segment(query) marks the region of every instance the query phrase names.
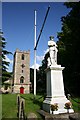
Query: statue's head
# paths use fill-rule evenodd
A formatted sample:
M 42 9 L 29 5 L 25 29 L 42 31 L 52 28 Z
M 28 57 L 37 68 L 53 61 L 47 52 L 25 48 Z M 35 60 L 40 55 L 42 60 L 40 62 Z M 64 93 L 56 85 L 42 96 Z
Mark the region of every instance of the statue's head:
M 54 39 L 54 36 L 51 36 L 49 37 L 51 41 L 52 40 Z
M 52 47 L 57 45 L 56 44 L 54 40 L 53 41 L 54 37 L 52 36 L 48 37 L 51 39 L 48 41 L 48 47 Z

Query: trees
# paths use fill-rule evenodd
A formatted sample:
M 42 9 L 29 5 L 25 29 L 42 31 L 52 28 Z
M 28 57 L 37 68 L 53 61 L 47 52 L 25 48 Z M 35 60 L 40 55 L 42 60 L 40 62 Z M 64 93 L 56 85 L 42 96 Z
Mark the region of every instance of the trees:
M 65 16 L 61 18 L 62 24 L 62 31 L 58 34 L 57 38 L 58 36 L 59 41 L 57 42 L 59 51 L 58 54 L 58 63 L 63 64 L 61 65 L 65 66 L 64 75 L 64 80 L 66 89 L 67 88 L 69 88 L 70 92 L 74 94 L 75 95 L 79 95 L 78 86 L 80 82 L 79 83 L 80 77 L 80 2 L 76 2 L 75 4 L 74 2 L 68 3 L 69 2 L 63 4 L 67 6 L 66 7 L 71 9 L 69 13 Z
M 58 49 L 58 64 L 60 64 L 65 67 L 64 71 L 63 72 L 64 81 L 65 89 L 66 93 L 71 93 L 69 94 L 79 96 L 80 94 L 80 90 L 78 89 L 80 85 L 80 2 L 68 2 L 70 3 L 66 2 L 68 3 L 64 3 L 65 6 L 70 9 L 70 11 L 67 15 L 62 17 L 61 19 L 62 23 L 62 31 L 58 33 L 57 37 L 58 37 L 59 40 L 57 41 Z M 45 80 L 44 84 L 46 84 L 45 78 L 46 79 L 44 76 L 45 76 L 45 70 L 47 61 L 47 57 L 46 56 L 42 62 L 42 65 L 39 70 L 40 79 L 42 80 L 40 80 L 41 82 L 44 78 L 44 82 Z M 41 84 L 43 85 L 43 83 Z
M 3 32 L 0 31 L 0 55 L 2 52 L 2 56 L 0 56 L 0 61 L 1 64 L 1 59 L 2 59 L 2 63 L 1 65 L 0 63 L 0 68 L 2 69 L 2 83 L 10 78 L 8 77 L 11 77 L 11 72 L 10 74 L 7 70 L 7 66 L 9 66 L 9 62 L 6 61 L 6 59 L 5 55 L 10 54 L 12 53 L 10 52 L 9 52 L 5 49 L 6 47 L 6 42 L 4 37 L 3 36 Z
M 46 93 L 46 74 L 45 70 L 47 67 L 47 63 L 48 53 L 47 53 L 42 61 L 42 64 L 39 68 L 39 70 L 37 70 L 37 93 L 39 93 L 45 95 Z

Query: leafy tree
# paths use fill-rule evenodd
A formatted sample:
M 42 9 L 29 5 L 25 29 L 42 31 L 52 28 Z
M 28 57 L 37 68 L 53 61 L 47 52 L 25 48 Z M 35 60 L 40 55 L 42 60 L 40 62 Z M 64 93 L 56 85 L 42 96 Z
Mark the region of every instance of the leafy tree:
M 74 94 L 75 95 L 79 95 L 79 92 L 78 87 L 80 86 L 78 86 L 80 82 L 79 83 L 80 77 L 80 2 L 68 2 L 70 3 L 66 2 L 68 3 L 64 3 L 65 6 L 70 9 L 70 11 L 67 15 L 62 17 L 61 19 L 62 23 L 62 30 L 59 34 L 58 32 L 58 37 L 59 41 L 57 42 L 59 51 L 58 54 L 58 59 L 59 57 L 58 63 L 61 63 L 64 67 L 65 65 L 64 76 L 64 80 L 66 89 L 67 88 L 69 88 L 69 92 Z
M 37 72 L 37 93 L 44 94 L 42 95 L 46 94 L 46 72 L 45 71 L 47 67 L 47 63 L 48 53 L 47 53 L 42 61 L 42 65 L 40 66 L 38 71 Z
M 34 88 L 34 69 L 30 68 L 30 76 L 31 88 L 30 90 L 33 94 Z
M 59 40 L 57 43 L 58 47 L 58 64 L 60 64 L 65 67 L 64 71 L 63 72 L 64 81 L 66 93 L 70 93 L 72 96 L 72 94 L 77 95 L 79 96 L 80 92 L 78 89 L 80 85 L 79 86 L 80 82 L 79 83 L 80 79 L 80 2 L 68 2 L 70 3 L 66 2 L 68 3 L 64 3 L 65 6 L 70 9 L 70 11 L 67 15 L 62 17 L 61 19 L 62 23 L 62 31 L 58 33 L 58 36 L 57 36 Z M 41 89 L 40 90 L 39 92 L 43 90 L 44 88 L 46 92 L 46 77 L 45 70 L 47 66 L 47 60 L 48 54 L 47 54 L 42 62 L 42 67 L 41 65 L 37 74 L 37 90 Z
M 2 69 L 2 83 L 7 80 L 11 77 L 11 73 L 8 72 L 7 69 L 9 69 L 7 68 L 9 66 L 9 62 L 6 61 L 6 58 L 5 55 L 7 55 L 7 54 L 11 54 L 11 52 L 9 52 L 5 49 L 6 48 L 6 41 L 5 41 L 5 38 L 3 37 L 3 32 L 0 32 L 0 45 L 1 47 L 0 47 L 0 55 L 2 53 L 2 56 L 0 57 L 0 62 L 2 58 L 2 64 L 0 64 L 0 67 Z M 0 63 L 1 63 L 1 62 Z

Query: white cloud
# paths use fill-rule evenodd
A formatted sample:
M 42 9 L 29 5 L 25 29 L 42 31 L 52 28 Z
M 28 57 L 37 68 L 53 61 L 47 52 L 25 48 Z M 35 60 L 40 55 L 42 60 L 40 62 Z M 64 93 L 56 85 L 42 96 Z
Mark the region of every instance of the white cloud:
M 36 56 L 37 61 L 42 61 L 44 58 L 44 56 Z
M 36 64 L 36 69 L 39 69 L 40 65 L 38 64 Z M 34 70 L 34 65 L 33 65 L 29 68 L 33 68 Z
M 9 62 L 10 63 L 8 67 L 7 65 L 7 68 L 8 72 L 12 72 L 13 60 L 12 60 L 9 58 L 8 57 L 6 54 L 5 57 L 4 61 Z
M 45 55 L 49 50 L 50 49 L 48 49 L 44 51 L 44 57 Z
M 5 57 L 4 61 L 9 62 L 11 63 L 9 64 L 13 64 L 13 60 L 11 60 L 11 59 L 6 56 L 8 55 L 5 55 Z
M 45 54 L 50 50 L 48 49 L 46 50 L 44 50 L 44 55 L 43 56 L 39 56 L 37 55 L 36 57 L 37 61 L 41 62 L 44 58 Z
M 44 59 L 45 55 L 49 50 L 49 49 L 45 50 L 44 49 L 44 53 L 43 56 L 38 56 L 37 54 L 36 59 L 36 60 L 39 64 L 36 63 L 36 69 L 38 69 L 40 65 L 41 64 L 43 59 Z M 34 68 L 34 66 L 33 64 L 31 68 Z

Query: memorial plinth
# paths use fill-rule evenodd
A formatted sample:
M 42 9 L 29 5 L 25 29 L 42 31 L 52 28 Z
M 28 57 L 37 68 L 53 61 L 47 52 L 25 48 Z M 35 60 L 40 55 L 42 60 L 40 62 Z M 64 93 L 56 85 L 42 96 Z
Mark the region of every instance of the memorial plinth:
M 62 71 L 62 70 L 65 68 L 60 66 L 62 65 L 57 65 L 57 60 L 57 51 L 55 51 L 56 50 L 58 49 L 55 49 L 56 45 L 56 42 L 54 46 L 54 44 L 52 40 L 51 39 L 51 43 L 49 40 L 48 45 L 51 51 L 48 52 L 51 52 L 50 54 L 50 57 L 52 57 L 48 59 L 48 63 L 49 61 L 47 69 L 44 71 L 46 71 L 46 75 L 47 83 L 46 81 L 47 87 L 47 91 L 46 89 L 47 95 L 44 101 L 43 102 L 43 110 L 48 112 L 51 113 L 52 113 L 51 106 L 52 105 L 58 104 L 56 105 L 58 105 L 58 109 L 56 110 L 54 110 L 54 114 L 67 113 L 67 109 L 65 108 L 65 104 L 68 103 L 70 103 L 70 101 L 66 98 L 64 90 L 63 76 Z M 68 112 L 71 113 L 73 113 L 74 112 L 72 108 L 70 108 Z M 53 51 L 54 52 L 56 52 L 54 55 L 54 53 L 52 53 L 52 49 Z M 55 54 L 56 55 L 56 56 L 54 56 Z M 52 48 L 53 47 L 55 48 Z

